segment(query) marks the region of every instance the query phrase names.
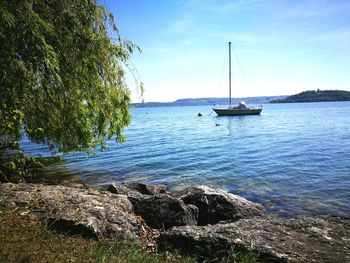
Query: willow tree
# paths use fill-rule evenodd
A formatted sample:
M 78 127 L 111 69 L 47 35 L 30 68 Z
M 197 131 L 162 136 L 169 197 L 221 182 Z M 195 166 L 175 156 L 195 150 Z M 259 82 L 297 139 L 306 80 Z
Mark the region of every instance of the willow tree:
M 0 0 L 0 148 L 6 148 L 14 145 L 24 136 L 35 142 L 47 144 L 51 148 L 62 152 L 79 151 L 88 152 L 97 146 L 106 147 L 106 140 L 114 137 L 120 142 L 124 140 L 123 128 L 130 123 L 130 114 L 128 108 L 130 101 L 130 94 L 125 82 L 124 69 L 128 65 L 131 53 L 138 48 L 130 42 L 123 41 L 120 36 L 112 14 L 94 0 Z

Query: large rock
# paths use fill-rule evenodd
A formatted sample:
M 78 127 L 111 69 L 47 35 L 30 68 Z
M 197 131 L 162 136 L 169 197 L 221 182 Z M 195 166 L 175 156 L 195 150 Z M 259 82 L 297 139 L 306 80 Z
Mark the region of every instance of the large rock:
M 166 194 L 161 194 L 149 196 L 143 195 L 139 193 L 128 194 L 129 199 L 133 205 L 135 214 L 142 216 L 146 223 L 150 226 L 154 228 L 163 229 L 163 228 L 167 229 L 174 226 L 195 225 L 197 224 L 198 208 L 192 205 L 185 205 L 183 201 L 170 196 Z
M 215 224 L 221 221 L 234 221 L 243 218 L 249 218 L 258 216 L 262 217 L 266 216 L 266 210 L 260 205 L 249 201 L 239 196 L 220 190 L 213 189 L 206 186 L 189 187 L 181 191 L 173 192 L 172 196 L 181 200 L 186 204 L 194 205 L 199 208 L 198 221 L 198 225 Z
M 155 249 L 155 240 L 158 236 L 159 230 L 151 229 L 149 226 L 163 230 L 158 242 L 161 249 L 179 249 L 197 257 L 213 259 L 222 256 L 227 256 L 233 250 L 249 250 L 253 245 L 253 249 L 259 256 L 261 262 L 350 262 L 350 219 L 343 218 L 323 217 L 288 219 L 281 219 L 268 216 L 262 206 L 250 202 L 243 198 L 218 190 L 211 189 L 203 186 L 190 188 L 170 194 L 161 193 L 157 190 L 145 190 L 144 186 L 136 186 L 128 187 L 124 185 L 116 194 L 89 187 L 78 185 L 73 186 L 32 184 L 8 184 L 0 184 L 0 206 L 12 207 L 22 215 L 32 216 L 40 219 L 50 227 L 66 232 L 77 233 L 96 238 L 103 236 L 112 237 L 117 235 L 140 242 L 150 248 Z M 123 189 L 126 193 L 121 195 Z
M 110 237 L 117 235 L 137 241 L 139 236 L 140 230 L 133 212 L 133 207 L 127 197 L 106 192 L 101 191 L 97 189 L 76 185 L 74 187 L 59 185 L 25 184 L 9 184 L 0 184 L 0 204 L 22 210 L 22 213 L 39 218 L 49 226 L 63 232 L 76 233 L 80 233 L 86 236 L 97 237 L 105 236 Z
M 158 241 L 161 249 L 181 249 L 183 252 L 194 255 L 200 255 L 204 258 L 213 258 L 221 256 L 227 256 L 231 248 L 238 250 L 249 250 L 252 246 L 255 253 L 259 255 L 259 262 L 335 262 L 339 263 L 344 262 L 350 262 L 350 219 L 329 217 L 307 218 L 303 218 L 288 220 L 269 217 L 256 217 L 248 219 L 241 219 L 232 223 L 203 226 L 191 226 L 175 227 L 167 231 L 162 233 Z
M 151 195 L 160 194 L 165 193 L 167 187 L 166 185 L 158 184 L 150 185 L 152 184 L 134 183 L 129 183 L 117 184 L 113 183 L 107 187 L 107 190 L 113 193 L 118 194 L 122 194 L 127 195 L 128 193 L 136 191 L 142 194 Z
M 125 183 L 123 184 L 112 184 L 108 186 L 107 190 L 116 194 L 123 194 L 127 196 L 133 205 L 135 214 L 141 216 L 149 226 L 159 229 L 167 229 L 174 226 L 193 225 L 197 225 L 198 212 L 198 208 L 192 205 L 187 205 L 181 200 L 171 196 L 165 193 L 166 187 L 165 185 L 149 185 L 138 183 Z
M 155 228 L 169 228 L 173 226 L 192 225 L 198 225 L 214 224 L 223 221 L 233 221 L 242 218 L 248 218 L 256 216 L 266 216 L 266 212 L 262 206 L 251 202 L 241 197 L 226 192 L 221 190 L 217 190 L 204 186 L 193 187 L 189 188 L 169 194 L 165 194 L 165 186 L 160 185 L 128 184 L 113 184 L 108 187 L 109 192 L 127 195 L 134 207 L 135 214 L 142 216 L 148 225 Z

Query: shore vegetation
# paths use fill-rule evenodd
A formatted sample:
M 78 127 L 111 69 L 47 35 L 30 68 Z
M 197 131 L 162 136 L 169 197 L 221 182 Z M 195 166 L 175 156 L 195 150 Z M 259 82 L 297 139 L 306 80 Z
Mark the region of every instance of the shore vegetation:
M 277 99 L 271 100 L 270 103 L 292 103 L 313 102 L 318 102 L 339 101 L 350 101 L 350 93 L 349 91 L 337 90 L 312 90 L 308 91 L 305 91 L 295 95 L 289 96 L 287 98 Z
M 115 262 L 122 263 L 194 263 L 199 261 L 196 258 L 183 255 L 175 251 L 151 252 L 134 244 L 130 241 L 124 240 L 118 238 L 97 240 L 84 238 L 80 235 L 71 235 L 60 233 L 56 233 L 48 229 L 37 220 L 32 219 L 25 214 L 16 212 L 0 206 L 0 239 L 1 243 L 0 252 L 0 262 L 12 263 L 13 262 L 20 262 L 24 263 L 28 262 L 86 262 L 109 263 Z M 228 257 L 208 261 L 201 259 L 200 262 L 214 262 L 253 263 L 257 262 L 257 256 L 252 251 L 242 252 L 238 252 L 232 249 Z
M 41 165 L 34 161 L 26 159 L 20 148 L 20 141 L 25 138 L 37 143 L 44 143 L 55 153 L 61 152 L 82 151 L 88 154 L 94 153 L 96 147 L 107 149 L 106 141 L 112 138 L 119 142 L 125 141 L 123 130 L 131 122 L 129 109 L 130 93 L 125 80 L 125 71 L 129 69 L 134 73 L 130 57 L 135 50 L 140 50 L 133 42 L 122 39 L 112 14 L 96 0 L 77 1 L 73 0 L 58 1 L 54 0 L 23 0 L 19 1 L 3 0 L 0 5 L 0 151 L 10 152 L 12 157 L 1 162 L 0 175 L 10 175 L 20 167 L 27 166 L 36 167 Z M 135 75 L 138 87 L 142 89 L 142 84 Z M 23 175 L 27 172 L 19 169 L 18 176 Z

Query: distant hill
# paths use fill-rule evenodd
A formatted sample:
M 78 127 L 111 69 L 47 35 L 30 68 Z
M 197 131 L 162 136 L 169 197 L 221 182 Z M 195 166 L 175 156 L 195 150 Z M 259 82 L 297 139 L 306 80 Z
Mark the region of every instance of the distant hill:
M 286 98 L 282 98 L 276 99 L 271 100 L 270 103 L 285 103 L 316 102 L 337 101 L 350 101 L 350 92 L 348 91 L 336 90 L 318 90 L 314 91 L 305 91 L 295 95 L 290 96 Z
M 159 107 L 170 106 L 168 107 L 175 106 L 189 106 L 212 105 L 227 105 L 228 103 L 228 98 L 188 98 L 184 99 L 180 99 L 173 102 L 153 102 L 139 103 L 135 103 L 131 104 L 131 106 L 138 107 Z M 268 103 L 272 100 L 284 99 L 287 96 L 264 96 L 262 97 L 255 97 L 237 98 L 233 98 L 232 101 L 233 104 L 238 104 L 239 101 L 244 101 L 248 104 L 261 104 Z

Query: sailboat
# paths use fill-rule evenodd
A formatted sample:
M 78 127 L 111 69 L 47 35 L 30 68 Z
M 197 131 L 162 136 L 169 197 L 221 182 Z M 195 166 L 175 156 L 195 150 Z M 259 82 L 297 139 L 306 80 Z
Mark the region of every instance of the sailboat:
M 213 112 L 214 110 L 218 116 L 229 116 L 250 115 L 257 115 L 261 113 L 262 109 L 262 107 L 251 108 L 247 106 L 244 102 L 238 102 L 240 103 L 236 106 L 232 106 L 231 89 L 231 42 L 229 42 L 229 93 L 229 107 L 227 108 L 213 108 Z

